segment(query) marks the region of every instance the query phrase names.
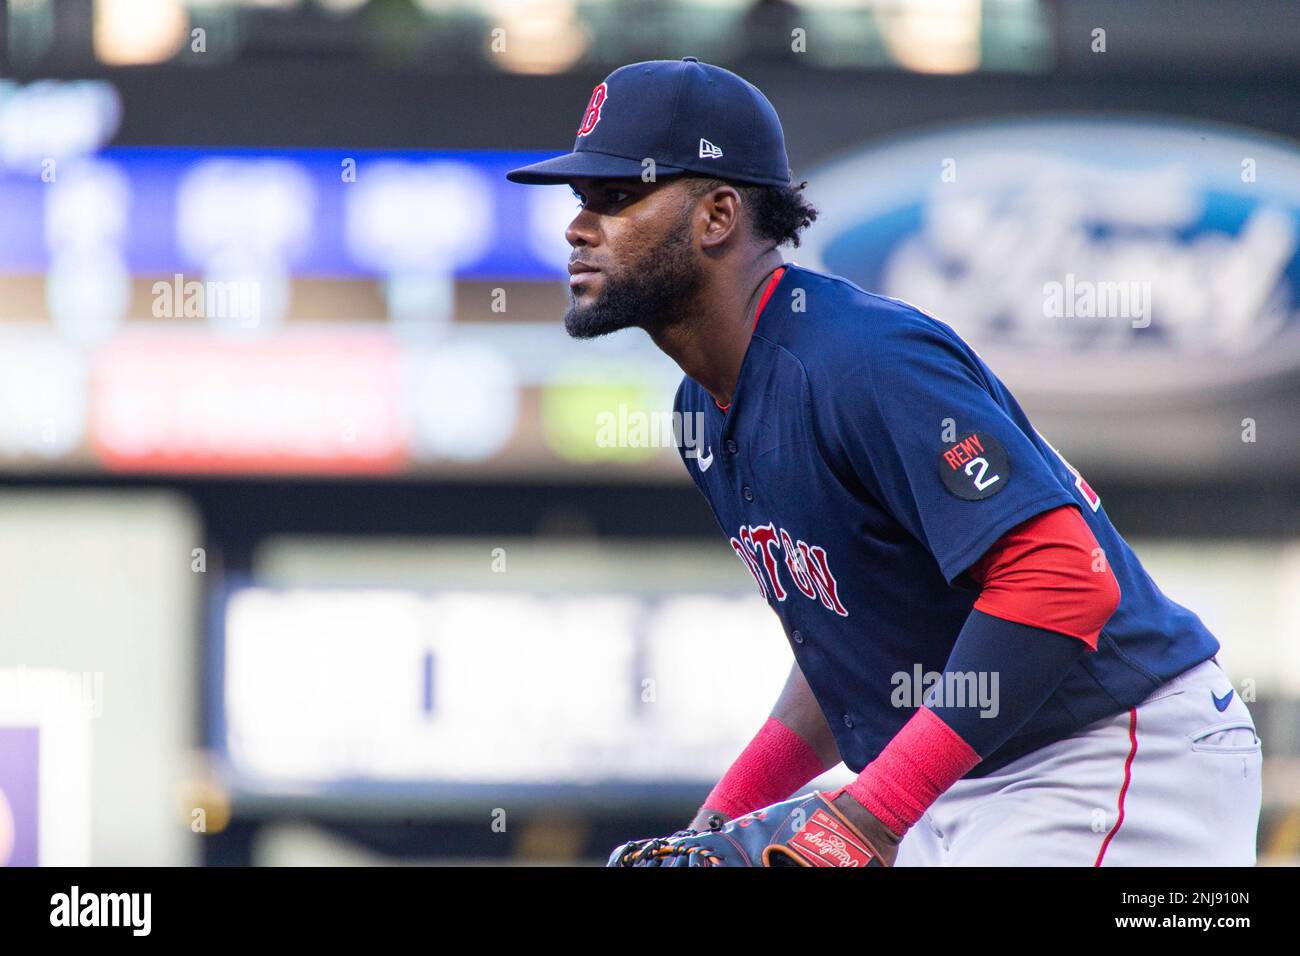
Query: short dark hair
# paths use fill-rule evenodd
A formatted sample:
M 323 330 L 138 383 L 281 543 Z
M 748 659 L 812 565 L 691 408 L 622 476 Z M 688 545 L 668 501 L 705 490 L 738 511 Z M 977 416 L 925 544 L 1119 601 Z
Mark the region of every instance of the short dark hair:
M 774 241 L 779 246 L 790 242 L 797 248 L 800 244 L 799 233 L 810 225 L 818 217 L 818 210 L 807 201 L 803 194 L 807 181 L 801 181 L 796 185 L 776 186 L 760 185 L 724 180 L 700 174 L 686 173 L 683 177 L 691 194 L 697 197 L 726 184 L 737 190 L 745 207 L 751 211 L 751 221 L 756 235 Z

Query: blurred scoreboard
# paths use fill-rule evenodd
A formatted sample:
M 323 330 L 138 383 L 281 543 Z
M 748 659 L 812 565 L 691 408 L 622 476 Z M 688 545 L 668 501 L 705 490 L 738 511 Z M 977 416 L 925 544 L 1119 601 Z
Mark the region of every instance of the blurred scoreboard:
M 562 235 L 550 232 L 556 208 L 577 208 L 566 190 L 526 190 L 505 181 L 505 171 L 546 154 L 503 152 L 239 149 L 111 147 L 89 156 L 24 164 L 26 169 L 9 168 L 0 178 L 6 229 L 0 237 L 0 273 L 48 272 L 64 257 L 95 248 L 135 275 L 201 274 L 226 263 L 246 261 L 250 272 L 319 276 L 385 277 L 412 271 L 448 272 L 462 278 L 558 279 L 568 256 Z
M 505 181 L 505 170 L 539 157 L 531 153 L 111 148 L 87 155 L 0 163 L 0 469 L 225 474 L 397 474 L 434 471 L 513 474 L 593 467 L 617 474 L 678 476 L 680 464 L 655 415 L 669 409 L 679 373 L 642 338 L 630 333 L 593 347 L 570 341 L 561 327 L 568 248 L 562 234 L 577 205 L 567 189 L 531 190 Z

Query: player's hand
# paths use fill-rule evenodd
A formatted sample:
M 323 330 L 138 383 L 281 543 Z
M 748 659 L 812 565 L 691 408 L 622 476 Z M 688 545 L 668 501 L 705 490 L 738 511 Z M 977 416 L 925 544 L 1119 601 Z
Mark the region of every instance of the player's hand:
M 843 788 L 823 794 L 841 814 L 879 851 L 882 865 L 893 866 L 896 859 L 901 838 L 888 829 L 885 825 Z
M 863 832 L 821 791 L 779 803 L 728 822 L 716 831 L 701 832 L 688 829 L 670 837 L 636 841 L 617 848 L 610 857 L 608 866 L 823 866 L 846 867 L 889 866 L 896 855 L 897 839 L 878 823 L 870 829 L 882 831 L 875 840 Z

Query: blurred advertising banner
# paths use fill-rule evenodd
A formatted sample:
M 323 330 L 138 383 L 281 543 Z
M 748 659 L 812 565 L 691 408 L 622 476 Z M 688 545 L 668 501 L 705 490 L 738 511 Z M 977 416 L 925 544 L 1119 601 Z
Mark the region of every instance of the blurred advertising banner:
M 39 810 L 39 765 L 40 731 L 34 727 L 0 727 L 0 866 L 34 866 L 39 864 L 38 848 Z
M 103 464 L 114 470 L 246 472 L 277 471 L 387 474 L 406 465 L 408 450 L 399 396 L 399 356 L 392 342 L 381 336 L 285 336 L 242 343 L 215 341 L 197 334 L 122 335 L 97 355 L 90 439 Z
M 808 175 L 811 195 L 822 212 L 800 252 L 806 264 L 843 275 L 865 289 L 911 302 L 954 327 L 1014 389 L 1054 442 L 1093 464 L 1142 470 L 1173 464 L 1191 471 L 1231 468 L 1247 452 L 1255 465 L 1297 463 L 1300 434 L 1300 253 L 1300 152 L 1295 144 L 1228 127 L 1167 122 L 1159 118 L 1050 116 L 1007 122 L 963 124 L 875 144 Z
M 789 654 L 760 598 L 717 592 L 639 594 L 633 591 L 447 590 L 433 593 L 394 588 L 249 587 L 230 592 L 214 642 L 212 746 L 223 762 L 236 795 L 390 800 L 399 797 L 473 798 L 513 788 L 526 795 L 597 789 L 603 793 L 699 786 L 714 781 L 765 717 L 789 669 Z M 726 663 L 727 691 L 713 686 L 702 656 Z M 707 622 L 707 652 L 701 649 L 702 622 Z
M 90 863 L 91 835 L 91 761 L 92 721 L 102 714 L 102 675 L 21 666 L 0 669 L 0 866 L 84 866 Z

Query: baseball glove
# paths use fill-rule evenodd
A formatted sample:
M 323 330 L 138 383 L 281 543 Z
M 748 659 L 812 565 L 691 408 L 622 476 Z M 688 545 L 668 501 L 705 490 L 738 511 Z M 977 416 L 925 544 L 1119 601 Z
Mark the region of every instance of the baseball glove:
M 667 837 L 633 841 L 615 848 L 606 865 L 610 867 L 669 866 L 806 866 L 850 867 L 885 866 L 873 844 L 838 811 L 822 792 L 815 791 L 753 812 L 725 823 L 720 829 L 708 831 L 684 830 Z

